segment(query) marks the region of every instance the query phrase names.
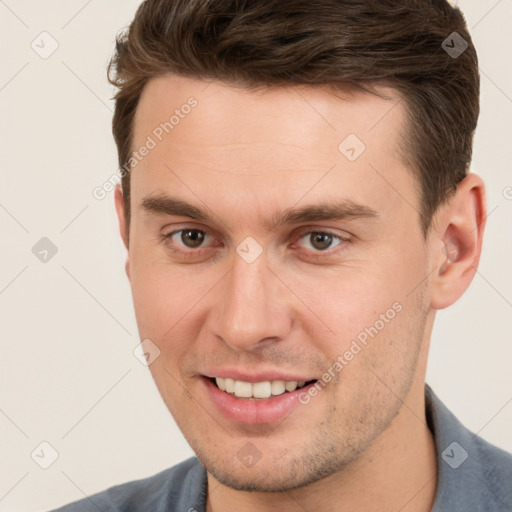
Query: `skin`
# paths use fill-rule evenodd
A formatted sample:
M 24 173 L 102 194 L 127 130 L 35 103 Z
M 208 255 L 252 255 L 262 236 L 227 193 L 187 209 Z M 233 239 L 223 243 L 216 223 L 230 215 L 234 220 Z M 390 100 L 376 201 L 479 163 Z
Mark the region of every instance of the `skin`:
M 451 198 L 438 209 L 427 240 L 420 230 L 418 187 L 399 150 L 400 135 L 405 132 L 405 105 L 394 91 L 385 89 L 388 100 L 362 92 L 336 92 L 326 87 L 287 87 L 250 91 L 224 84 L 168 75 L 148 81 L 136 112 L 133 148 L 139 148 L 154 129 L 192 96 L 199 102 L 131 172 L 131 218 L 128 226 L 120 188 L 114 193 L 120 231 L 128 251 L 126 265 L 141 339 L 150 338 L 161 354 L 149 367 L 164 401 L 208 473 L 207 510 L 429 511 L 434 501 L 437 477 L 434 441 L 425 421 L 424 385 L 428 351 L 435 311 L 453 304 L 469 286 L 478 265 L 485 222 L 484 184 L 476 174 L 469 174 Z M 275 369 L 320 378 L 363 330 L 373 324 L 397 302 L 403 309 L 307 404 L 296 407 L 279 423 L 252 425 L 236 423 L 222 416 L 203 389 L 200 375 L 208 368 L 236 367 L 248 371 Z M 377 217 L 311 221 L 271 226 L 272 215 L 287 209 L 345 199 L 375 209 Z M 171 196 L 206 210 L 212 219 L 205 221 L 144 210 L 142 200 L 159 195 Z M 352 163 L 337 148 L 351 132 L 363 141 L 367 149 Z M 235 250 L 248 235 L 254 238 L 264 251 L 253 263 L 246 263 Z M 186 227 L 207 233 L 199 249 L 178 234 L 166 239 L 162 236 Z M 236 454 L 250 441 L 262 456 L 256 464 L 247 468 Z M 332 244 L 324 250 L 311 238 L 310 231 L 333 233 Z

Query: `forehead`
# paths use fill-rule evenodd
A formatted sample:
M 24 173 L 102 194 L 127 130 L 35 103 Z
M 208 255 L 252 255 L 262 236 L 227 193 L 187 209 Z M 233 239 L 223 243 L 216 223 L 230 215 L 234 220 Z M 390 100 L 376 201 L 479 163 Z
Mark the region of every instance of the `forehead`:
M 143 91 L 136 111 L 134 141 L 151 132 L 160 124 L 168 121 L 175 112 L 179 119 L 172 119 L 173 131 L 181 132 L 181 143 L 196 145 L 205 141 L 212 145 L 223 145 L 243 142 L 248 134 L 252 143 L 272 141 L 292 144 L 300 140 L 300 147 L 316 146 L 320 143 L 322 147 L 333 147 L 333 143 L 342 139 L 349 129 L 353 129 L 361 140 L 375 143 L 375 137 L 385 143 L 396 141 L 396 130 L 390 133 L 387 129 L 392 125 L 395 129 L 402 125 L 404 118 L 403 106 L 397 91 L 383 86 L 375 89 L 380 96 L 353 89 L 337 89 L 332 86 L 314 86 L 294 85 L 251 90 L 219 82 L 211 82 L 172 75 L 150 79 Z M 194 123 L 193 130 L 187 130 L 185 126 L 194 122 L 181 123 L 188 117 L 201 119 L 201 123 Z M 198 105 L 190 109 L 186 106 L 192 97 Z
M 383 97 L 359 91 L 348 91 L 325 87 L 297 86 L 276 87 L 253 91 L 224 84 L 168 75 L 149 81 L 142 94 L 136 111 L 132 149 L 136 151 L 149 143 L 152 147 L 133 169 L 131 178 L 133 203 L 141 203 L 144 196 L 155 191 L 162 192 L 179 190 L 190 198 L 195 197 L 188 184 L 192 184 L 198 198 L 210 196 L 213 187 L 219 200 L 226 199 L 232 206 L 273 202 L 287 194 L 292 203 L 307 193 L 310 200 L 329 191 L 333 199 L 337 190 L 345 199 L 357 201 L 370 200 L 376 210 L 385 203 L 396 203 L 402 193 L 411 198 L 415 188 L 410 172 L 403 164 L 399 148 L 405 119 L 405 107 L 397 92 L 388 88 L 377 89 Z M 231 193 L 227 195 L 226 184 Z

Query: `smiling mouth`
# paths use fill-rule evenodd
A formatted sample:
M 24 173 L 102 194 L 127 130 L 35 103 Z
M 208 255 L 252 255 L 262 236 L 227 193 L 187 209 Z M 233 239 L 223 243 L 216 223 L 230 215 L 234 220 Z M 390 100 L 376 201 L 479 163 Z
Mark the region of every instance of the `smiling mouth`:
M 267 399 L 297 390 L 316 382 L 318 380 L 302 381 L 290 381 L 278 380 L 258 382 L 253 383 L 227 378 L 218 378 L 208 378 L 217 388 L 226 393 L 241 399 L 254 400 L 263 400 Z

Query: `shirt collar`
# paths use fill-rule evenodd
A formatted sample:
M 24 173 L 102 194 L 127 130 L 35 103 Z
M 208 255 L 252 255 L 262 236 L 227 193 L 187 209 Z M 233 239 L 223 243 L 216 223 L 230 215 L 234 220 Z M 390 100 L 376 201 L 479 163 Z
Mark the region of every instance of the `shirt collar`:
M 492 480 L 489 475 L 492 458 L 491 452 L 498 450 L 467 429 L 439 399 L 426 383 L 425 392 L 426 420 L 435 440 L 438 476 L 437 488 L 432 512 L 446 512 L 466 510 L 487 511 L 501 510 L 501 500 L 492 486 Z

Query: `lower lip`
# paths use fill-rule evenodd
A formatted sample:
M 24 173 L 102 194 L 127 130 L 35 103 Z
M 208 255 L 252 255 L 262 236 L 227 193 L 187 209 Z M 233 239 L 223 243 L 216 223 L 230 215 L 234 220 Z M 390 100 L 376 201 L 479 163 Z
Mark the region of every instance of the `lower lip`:
M 238 398 L 221 390 L 207 378 L 203 376 L 202 380 L 211 399 L 223 415 L 228 419 L 237 423 L 250 424 L 263 424 L 277 422 L 283 419 L 296 407 L 301 404 L 298 399 L 300 394 L 308 391 L 309 387 L 315 385 L 313 383 L 291 392 L 286 392 L 280 395 L 272 396 L 268 399 L 256 400 L 258 399 L 251 400 L 243 398 Z

